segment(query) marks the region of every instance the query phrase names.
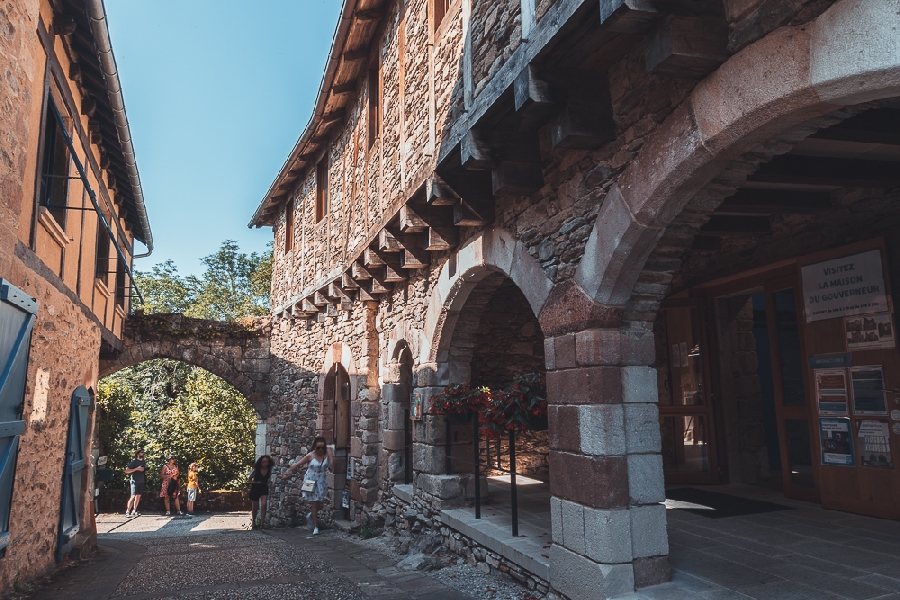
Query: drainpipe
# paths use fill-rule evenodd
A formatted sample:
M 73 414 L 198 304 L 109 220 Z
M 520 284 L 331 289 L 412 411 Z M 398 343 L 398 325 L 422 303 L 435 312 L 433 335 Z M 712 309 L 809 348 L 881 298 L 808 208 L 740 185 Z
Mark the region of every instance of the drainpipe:
M 114 116 L 119 142 L 124 155 L 126 168 L 134 196 L 137 216 L 148 251 L 140 255 L 133 255 L 133 259 L 148 257 L 153 251 L 153 238 L 146 210 L 128 122 L 116 64 L 109 37 L 105 10 L 103 0 L 86 0 L 87 13 L 90 20 L 92 33 L 98 53 L 98 57 L 108 91 L 109 100 Z

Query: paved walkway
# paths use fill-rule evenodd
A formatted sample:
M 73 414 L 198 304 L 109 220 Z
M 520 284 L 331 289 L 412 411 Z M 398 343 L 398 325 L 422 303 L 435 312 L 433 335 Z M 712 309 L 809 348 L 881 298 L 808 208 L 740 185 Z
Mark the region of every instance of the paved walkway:
M 354 543 L 341 534 L 327 530 L 315 538 L 305 529 L 249 531 L 249 516 L 245 513 L 188 518 L 170 518 L 152 515 L 129 520 L 120 515 L 102 515 L 98 520 L 100 552 L 34 596 L 35 600 L 100 600 L 110 598 L 137 600 L 164 598 L 189 598 L 193 600 L 268 600 L 291 599 L 340 600 L 469 600 L 473 597 L 459 592 L 423 573 L 399 570 L 391 557 Z

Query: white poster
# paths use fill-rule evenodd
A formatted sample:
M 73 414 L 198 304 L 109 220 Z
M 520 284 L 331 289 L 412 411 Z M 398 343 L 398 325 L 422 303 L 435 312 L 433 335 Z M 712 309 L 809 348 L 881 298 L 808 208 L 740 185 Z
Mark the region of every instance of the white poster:
M 889 423 L 884 421 L 872 420 L 861 420 L 857 422 L 858 435 L 861 440 L 859 454 L 861 465 L 866 466 L 885 468 L 893 468 L 890 443 Z
M 811 322 L 861 314 L 882 313 L 889 311 L 887 292 L 883 275 L 881 251 L 876 249 L 842 258 L 822 262 L 801 267 L 801 273 L 806 321 Z

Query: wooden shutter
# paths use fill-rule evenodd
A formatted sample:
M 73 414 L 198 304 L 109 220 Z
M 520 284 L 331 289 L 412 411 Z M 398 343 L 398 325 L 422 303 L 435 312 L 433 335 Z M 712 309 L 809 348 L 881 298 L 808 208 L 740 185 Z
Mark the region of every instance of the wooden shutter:
M 0 556 L 4 556 L 10 540 L 9 522 L 18 450 L 19 439 L 24 430 L 22 416 L 31 337 L 38 307 L 36 301 L 4 280 L 0 279 L 0 435 Z
M 91 395 L 85 387 L 79 386 L 72 395 L 69 426 L 62 486 L 59 534 L 59 541 L 56 557 L 57 563 L 73 547 L 76 534 L 80 529 L 80 517 L 82 510 L 82 472 L 86 466 L 85 447 L 85 437 L 91 402 Z

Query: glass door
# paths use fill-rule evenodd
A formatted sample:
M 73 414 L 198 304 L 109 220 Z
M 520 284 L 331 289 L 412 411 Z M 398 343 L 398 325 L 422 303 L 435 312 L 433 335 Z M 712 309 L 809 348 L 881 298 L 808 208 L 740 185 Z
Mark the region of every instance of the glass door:
M 665 345 L 666 351 L 660 352 L 658 368 L 661 381 L 659 405 L 663 463 L 666 481 L 670 483 L 718 483 L 720 479 L 716 449 L 715 421 L 713 413 L 713 397 L 709 383 L 710 364 L 705 323 L 705 313 L 701 299 L 672 300 L 662 307 Z
M 787 497 L 815 502 L 819 502 L 815 457 L 817 453 L 812 443 L 816 438 L 810 414 L 809 397 L 806 391 L 803 342 L 800 329 L 801 318 L 800 293 L 795 276 L 766 281 L 765 286 L 766 308 L 773 377 L 775 404 L 781 457 L 783 490 Z

